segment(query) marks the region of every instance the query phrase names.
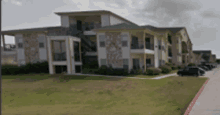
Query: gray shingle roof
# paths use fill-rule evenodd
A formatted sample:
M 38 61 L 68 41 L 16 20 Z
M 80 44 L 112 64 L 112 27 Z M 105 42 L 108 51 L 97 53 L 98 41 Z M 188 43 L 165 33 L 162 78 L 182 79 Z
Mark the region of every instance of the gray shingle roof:
M 36 28 L 24 29 L 12 30 L 8 30 L 2 31 L 2 34 L 7 34 L 5 35 L 10 34 L 14 34 L 20 32 L 26 32 L 37 31 L 35 32 L 43 31 L 47 31 L 51 29 L 61 29 L 65 27 L 57 26 L 55 27 L 46 27 Z
M 211 50 L 193 50 L 193 53 L 201 54 L 202 53 L 210 53 L 211 55 Z
M 185 28 L 186 27 L 156 27 L 149 25 L 143 25 L 145 26 L 140 26 L 148 29 L 149 29 L 153 31 L 165 30 L 169 30 L 174 33 L 175 33 Z

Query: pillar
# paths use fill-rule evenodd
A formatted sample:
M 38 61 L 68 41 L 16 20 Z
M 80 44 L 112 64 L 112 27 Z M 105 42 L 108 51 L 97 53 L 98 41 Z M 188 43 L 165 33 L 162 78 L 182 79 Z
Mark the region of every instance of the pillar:
M 49 72 L 50 74 L 54 74 L 55 73 L 55 69 L 53 65 L 52 64 L 53 59 L 52 55 L 52 51 L 53 45 L 51 40 L 49 39 L 51 38 L 47 38 L 47 42 L 48 52 L 49 61 L 48 59 L 49 67 Z
M 5 41 L 4 34 L 2 34 L 2 38 L 3 46 L 3 51 L 5 51 Z

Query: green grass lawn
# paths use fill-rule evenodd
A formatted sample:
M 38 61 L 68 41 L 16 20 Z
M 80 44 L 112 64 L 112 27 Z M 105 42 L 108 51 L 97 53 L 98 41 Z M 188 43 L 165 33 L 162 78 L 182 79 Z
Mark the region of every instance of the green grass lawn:
M 92 76 L 93 77 L 85 76 L 71 76 L 71 80 L 61 83 L 57 77 L 62 75 L 54 75 L 52 76 L 44 74 L 38 75 L 30 74 L 32 75 L 14 76 L 3 76 L 2 87 L 2 115 L 13 115 L 17 114 L 22 115 L 149 115 L 182 115 L 191 101 L 207 78 L 179 77 L 170 77 L 158 80 L 144 79 L 146 80 L 122 78 L 111 78 Z
M 167 74 L 164 74 L 162 73 L 158 75 L 129 75 L 126 77 L 134 77 L 147 78 L 152 78 L 160 76 L 167 75 Z M 169 73 L 168 74 L 172 74 L 177 72 L 179 70 L 173 70 Z

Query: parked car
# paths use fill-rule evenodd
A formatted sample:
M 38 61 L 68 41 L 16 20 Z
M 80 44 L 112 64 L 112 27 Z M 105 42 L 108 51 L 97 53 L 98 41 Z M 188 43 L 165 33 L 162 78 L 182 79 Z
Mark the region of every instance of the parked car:
M 210 69 L 208 70 L 212 70 L 214 68 L 210 65 L 208 64 L 206 64 L 202 66 L 206 66 L 208 68 Z
M 211 70 L 209 68 L 205 66 L 200 65 L 197 67 L 199 67 L 205 70 L 206 71 Z
M 190 75 L 196 76 L 197 77 L 201 75 L 204 75 L 205 74 L 205 70 L 201 69 L 200 67 L 192 66 L 191 67 L 187 67 L 183 69 L 180 69 L 177 73 L 179 76 Z

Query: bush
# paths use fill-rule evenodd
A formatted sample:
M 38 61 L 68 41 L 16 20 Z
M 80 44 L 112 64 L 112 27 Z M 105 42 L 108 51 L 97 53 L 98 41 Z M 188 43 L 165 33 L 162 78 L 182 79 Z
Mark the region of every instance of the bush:
M 101 66 L 98 70 L 97 72 L 95 69 L 94 73 L 96 74 L 107 75 L 122 76 L 125 76 L 129 74 L 127 69 L 119 68 L 112 68 L 110 65 L 109 67 L 105 66 Z
M 130 72 L 130 74 L 136 74 L 136 71 L 133 69 L 131 69 Z
M 173 69 L 171 70 L 175 70 L 178 69 L 178 66 L 174 65 L 170 67 Z
M 189 63 L 188 66 L 195 66 L 197 65 L 193 63 Z
M 49 73 L 48 62 L 38 62 L 33 64 L 29 63 L 28 64 L 18 67 L 20 66 L 14 65 L 2 65 L 2 75 L 10 75 L 23 74 L 38 73 Z
M 162 71 L 162 73 L 170 73 L 172 70 L 172 68 L 166 65 L 163 65 L 159 67 Z
M 92 61 L 92 62 L 84 64 L 83 67 L 84 68 L 86 68 L 95 69 L 93 68 L 98 69 L 99 68 L 98 61 Z
M 97 74 L 98 69 L 94 69 L 84 68 L 83 69 L 82 73 L 85 74 Z
M 124 76 L 128 75 L 128 70 L 127 69 L 115 68 L 111 70 L 113 72 L 107 75 L 110 75 L 123 76 Z
M 182 69 L 186 67 L 184 65 L 180 65 L 179 64 L 178 69 Z
M 143 73 L 142 69 L 131 69 L 130 74 L 135 74 L 133 75 L 139 74 L 143 74 Z
M 148 75 L 159 75 L 160 74 L 162 70 L 158 68 L 150 67 L 151 68 L 147 68 L 146 73 Z
M 164 65 L 172 66 L 172 63 L 167 63 Z
M 104 65 L 103 65 L 99 68 L 98 72 L 99 74 L 106 75 L 107 73 L 107 71 L 108 67 Z

